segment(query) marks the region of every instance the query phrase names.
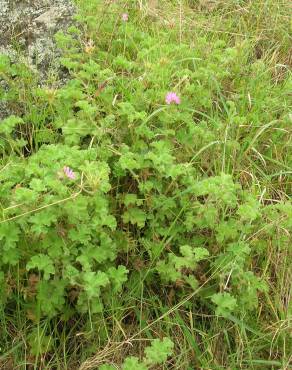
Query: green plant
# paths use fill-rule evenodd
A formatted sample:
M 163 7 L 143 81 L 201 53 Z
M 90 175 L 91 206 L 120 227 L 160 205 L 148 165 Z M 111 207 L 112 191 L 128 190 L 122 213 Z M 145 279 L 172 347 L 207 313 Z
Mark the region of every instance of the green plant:
M 289 245 L 292 231 L 291 180 L 291 136 L 288 94 L 291 88 L 291 75 L 275 80 L 277 64 L 271 65 L 268 58 L 254 58 L 254 36 L 246 34 L 244 38 L 195 30 L 182 31 L 182 22 L 193 24 L 194 12 L 186 4 L 179 10 L 185 12 L 185 18 L 172 24 L 157 4 L 158 19 L 143 2 L 127 2 L 128 22 L 120 18 L 125 10 L 119 3 L 92 0 L 79 3 L 76 26 L 56 35 L 56 41 L 62 50 L 60 62 L 69 74 L 70 80 L 58 89 L 38 83 L 38 77 L 24 65 L 11 63 L 7 57 L 0 58 L 0 74 L 6 86 L 0 94 L 12 108 L 19 102 L 16 113 L 0 122 L 1 165 L 0 172 L 0 243 L 1 319 L 4 329 L 0 336 L 6 358 L 11 354 L 11 327 L 20 326 L 27 349 L 36 369 L 42 364 L 48 368 L 69 368 L 83 363 L 83 370 L 104 363 L 99 369 L 111 369 L 114 362 L 126 370 L 166 366 L 167 357 L 174 368 L 243 368 L 255 368 L 256 364 L 267 366 L 286 366 L 290 339 L 287 331 L 291 309 L 286 301 L 289 296 Z M 220 11 L 207 15 L 201 9 L 197 21 L 203 22 L 211 17 L 215 24 L 221 19 Z M 137 346 L 135 339 L 156 338 L 149 347 Z M 228 13 L 224 19 L 226 30 L 237 30 Z M 181 99 L 168 104 L 165 98 L 171 90 Z M 175 3 L 167 2 L 168 14 L 178 15 Z M 15 365 L 27 353 L 13 354 Z M 239 9 L 237 2 L 227 2 L 226 8 Z M 238 31 L 245 29 L 245 21 L 239 20 Z M 132 351 L 124 349 L 129 342 L 133 345 Z M 72 357 L 72 365 L 67 365 L 67 357 Z M 134 357 L 135 351 L 146 354 Z

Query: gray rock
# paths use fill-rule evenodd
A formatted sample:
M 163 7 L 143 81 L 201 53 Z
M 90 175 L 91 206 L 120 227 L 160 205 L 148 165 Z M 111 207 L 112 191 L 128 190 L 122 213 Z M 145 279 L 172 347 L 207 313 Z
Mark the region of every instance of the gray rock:
M 74 7 L 70 0 L 0 0 L 0 34 L 2 35 L 0 41 L 0 52 L 15 56 L 15 53 L 11 51 L 17 46 L 27 58 L 30 65 L 35 66 L 42 63 L 44 59 L 50 58 L 51 51 L 54 54 L 55 49 L 53 36 L 58 30 L 66 28 L 72 21 L 72 16 L 74 12 Z
M 54 40 L 54 35 L 57 31 L 65 29 L 73 23 L 72 16 L 75 10 L 73 3 L 69 0 L 0 0 L 0 54 L 5 54 L 9 56 L 13 62 L 21 61 L 40 73 L 40 83 L 45 82 L 48 74 L 52 75 L 52 73 L 58 75 L 60 68 L 58 61 L 59 52 L 56 47 Z M 3 106 L 4 102 L 0 103 L 0 118 L 7 115 Z
M 60 14 L 60 9 L 57 7 L 51 7 L 49 10 L 43 13 L 34 20 L 38 26 L 38 24 L 45 26 L 48 29 L 56 28 L 55 27 L 59 19 L 62 18 L 62 14 Z

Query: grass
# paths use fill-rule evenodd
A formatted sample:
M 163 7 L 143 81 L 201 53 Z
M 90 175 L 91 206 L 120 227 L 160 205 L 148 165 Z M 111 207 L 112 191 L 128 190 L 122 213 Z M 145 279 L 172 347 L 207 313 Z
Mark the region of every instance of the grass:
M 13 67 L 16 71 L 0 70 L 10 89 L 2 94 L 13 111 L 25 121 L 8 136 L 1 131 L 1 181 L 3 185 L 12 177 L 18 179 L 17 165 L 29 168 L 39 163 L 44 144 L 94 149 L 111 169 L 109 207 L 118 221 L 116 231 L 112 231 L 121 249 L 114 258 L 116 265 L 125 265 L 130 272 L 122 291 L 107 295 L 105 290 L 99 300 L 104 299 L 102 312 L 94 313 L 88 299 L 86 308 L 75 309 L 80 292 L 78 283 L 66 286 L 67 305 L 59 304 L 56 314 L 43 314 L 43 307 L 55 298 L 55 291 L 41 300 L 37 298 L 37 287 L 42 276 L 35 267 L 29 274 L 26 267 L 32 249 L 42 253 L 37 244 L 43 240 L 34 235 L 46 235 L 47 230 L 37 234 L 33 220 L 26 224 L 31 214 L 41 214 L 40 210 L 57 212 L 68 203 L 78 206 L 79 193 L 89 198 L 103 180 L 83 170 L 77 198 L 72 199 L 73 190 L 63 198 L 53 198 L 54 190 L 41 193 L 40 201 L 30 200 L 29 207 L 22 207 L 28 199 L 18 202 L 1 192 L 2 225 L 15 220 L 26 230 L 18 244 L 24 251 L 18 263 L 1 261 L 0 268 L 3 273 L 3 298 L 0 307 L 0 369 L 95 370 L 105 364 L 119 369 L 127 357 L 136 356 L 141 359 L 153 338 L 169 337 L 174 343 L 174 353 L 162 364 L 148 367 L 157 369 L 288 369 L 292 366 L 291 337 L 291 225 L 292 165 L 291 95 L 291 31 L 290 4 L 287 0 L 164 1 L 124 1 L 120 3 L 79 0 L 81 17 L 71 40 L 60 34 L 57 39 L 63 50 L 63 62 L 75 85 L 58 89 L 49 78 L 40 89 L 38 78 L 21 65 Z M 181 241 L 185 244 L 194 243 L 210 252 L 208 258 L 199 260 L 194 271 L 196 285 L 188 285 L 190 268 L 184 267 L 182 276 L 171 281 L 172 270 L 162 270 L 178 252 Z M 215 186 L 205 181 L 199 191 L 187 176 L 181 183 L 176 177 L 163 177 L 164 172 L 177 170 L 172 161 L 171 156 L 199 181 L 220 177 L 222 173 L 230 175 L 233 182 L 217 186 L 212 196 L 204 194 L 205 188 Z M 65 254 L 75 254 L 75 243 L 68 243 L 65 216 L 60 216 L 60 238 L 66 247 L 55 259 L 56 280 L 69 262 Z M 121 161 L 127 159 L 125 143 L 134 154 L 132 161 L 143 161 L 150 146 L 154 166 L 141 169 L 131 161 L 125 176 Z M 218 292 L 232 294 L 240 306 L 233 311 L 230 300 L 224 313 L 219 315 L 212 297 Z M 182 99 L 181 111 L 170 110 L 163 103 L 165 91 L 178 91 Z M 239 259 L 241 250 L 230 259 L 228 241 L 247 243 L 251 251 L 244 263 Z M 132 214 L 123 199 L 127 193 L 139 195 L 136 209 L 144 212 Z M 149 178 L 162 184 L 154 193 L 139 190 Z M 100 66 L 99 74 L 87 74 L 80 66 L 93 62 Z M 236 198 L 236 208 L 229 203 L 238 191 L 236 185 L 245 190 L 243 197 Z M 129 12 L 129 22 L 121 24 L 120 14 Z M 50 166 L 56 159 L 47 158 L 40 167 Z M 155 147 L 155 141 L 166 140 L 166 146 Z M 96 117 L 89 109 L 96 105 L 99 110 Z M 89 108 L 78 105 L 80 100 L 91 104 Z M 97 122 L 102 122 L 100 131 L 94 129 Z M 27 173 L 19 185 L 26 186 Z M 200 193 L 195 199 L 189 195 L 196 191 Z M 250 310 L 249 303 L 253 300 L 257 303 Z M 129 222 L 120 215 L 126 211 Z M 26 139 L 25 145 L 19 144 L 18 139 Z

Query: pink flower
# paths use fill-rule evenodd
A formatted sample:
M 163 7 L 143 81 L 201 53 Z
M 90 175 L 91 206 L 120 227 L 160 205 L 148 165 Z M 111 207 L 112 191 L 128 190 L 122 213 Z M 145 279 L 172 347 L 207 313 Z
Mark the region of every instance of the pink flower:
M 165 99 L 166 104 L 170 104 L 172 103 L 176 104 L 180 104 L 181 101 L 179 96 L 174 92 L 168 92 Z
M 122 21 L 127 22 L 129 18 L 128 14 L 127 13 L 123 13 L 121 17 L 122 19 Z
M 63 171 L 66 177 L 72 180 L 73 180 L 77 177 L 76 176 L 72 169 L 69 168 L 71 167 L 64 166 L 63 169 Z

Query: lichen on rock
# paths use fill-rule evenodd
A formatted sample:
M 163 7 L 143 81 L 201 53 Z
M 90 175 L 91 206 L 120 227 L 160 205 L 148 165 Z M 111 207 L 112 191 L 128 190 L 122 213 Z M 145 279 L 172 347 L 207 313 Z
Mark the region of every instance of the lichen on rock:
M 12 62 L 23 62 L 31 68 L 39 73 L 40 77 L 40 84 L 46 80 L 48 73 L 55 73 L 57 76 L 60 69 L 58 61 L 59 52 L 54 41 L 54 36 L 57 31 L 65 29 L 72 24 L 75 7 L 71 0 L 0 0 L 0 54 L 5 54 L 9 56 Z M 6 111 L 4 102 L 0 102 L 0 119 L 12 112 Z
M 15 45 L 22 51 L 28 62 L 31 66 L 37 68 L 42 74 L 52 64 L 54 64 L 56 49 L 54 41 L 54 35 L 58 30 L 66 28 L 72 21 L 72 16 L 74 13 L 74 6 L 70 0 L 0 0 L 0 30 L 1 34 L 0 53 L 4 53 L 16 58 Z

